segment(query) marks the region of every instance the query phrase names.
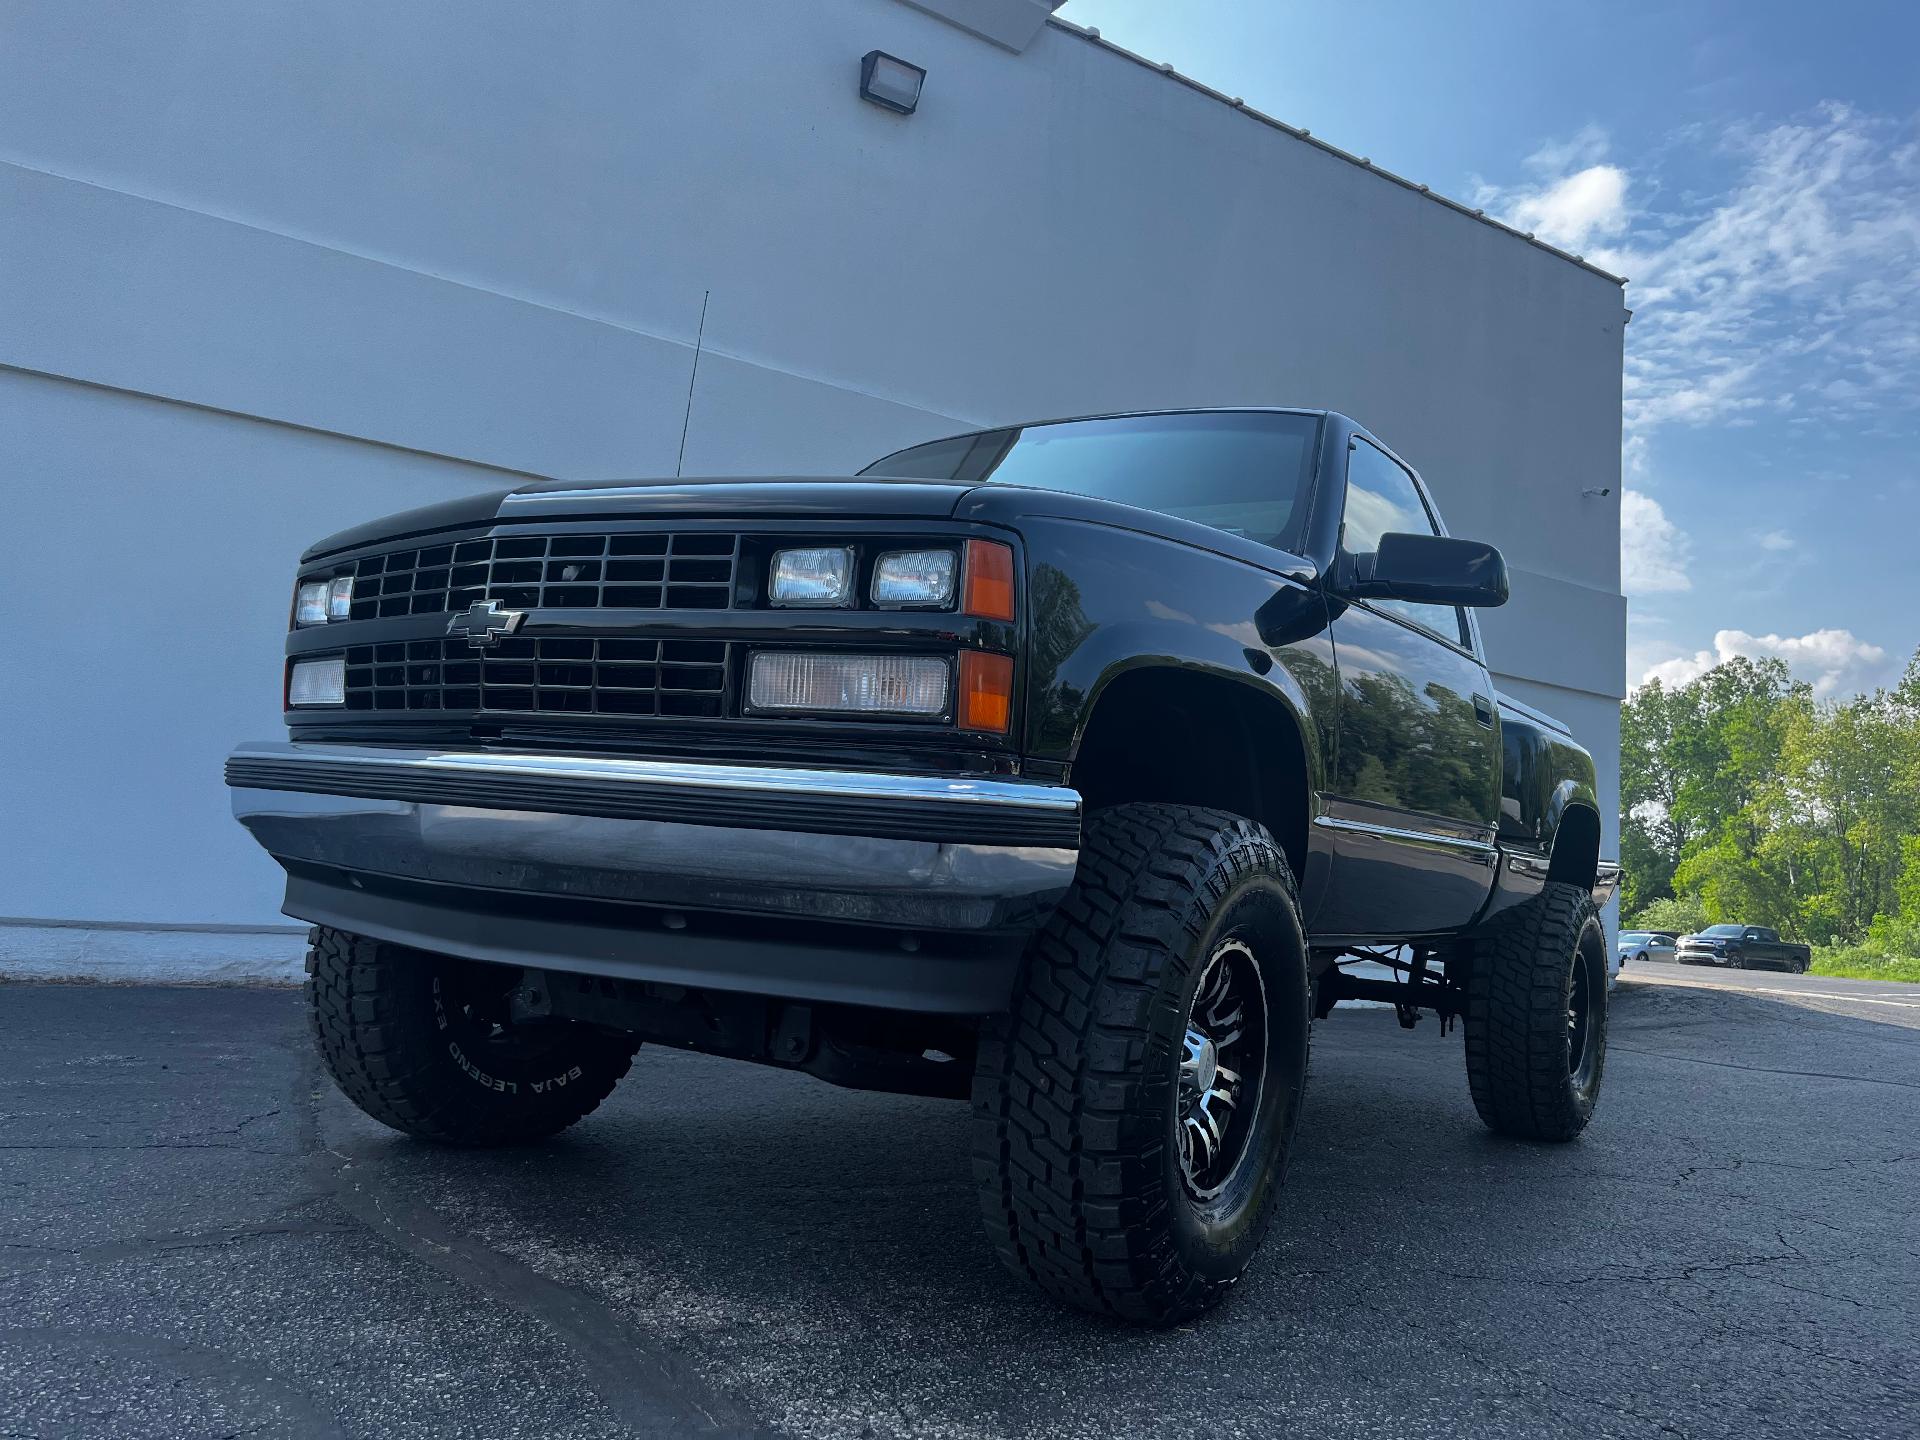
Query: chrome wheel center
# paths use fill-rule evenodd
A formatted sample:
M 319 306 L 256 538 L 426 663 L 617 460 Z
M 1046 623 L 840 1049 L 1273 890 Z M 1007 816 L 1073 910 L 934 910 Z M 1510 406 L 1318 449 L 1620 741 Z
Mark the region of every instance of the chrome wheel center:
M 1218 1078 L 1218 1048 L 1212 1039 L 1193 1029 L 1188 1029 L 1185 1038 L 1185 1053 L 1182 1064 L 1182 1081 L 1197 1096 L 1213 1090 Z
M 1243 1157 L 1258 1105 L 1266 1058 L 1266 1019 L 1264 990 L 1255 957 L 1244 941 L 1224 941 L 1210 957 L 1197 988 L 1185 1030 L 1179 1070 L 1176 1123 L 1183 1177 L 1191 1194 L 1204 1199 L 1220 1193 Z

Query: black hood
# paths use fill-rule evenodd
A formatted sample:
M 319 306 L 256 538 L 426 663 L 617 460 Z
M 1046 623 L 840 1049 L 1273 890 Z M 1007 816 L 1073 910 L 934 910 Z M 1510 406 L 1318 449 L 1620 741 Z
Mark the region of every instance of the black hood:
M 950 517 L 970 485 L 877 477 L 770 476 L 766 477 L 695 477 L 583 482 L 543 481 L 513 489 L 488 492 L 387 516 L 328 536 L 305 551 L 303 561 L 388 539 L 500 523 L 570 519 L 637 517 L 739 519 L 831 517 L 929 519 Z

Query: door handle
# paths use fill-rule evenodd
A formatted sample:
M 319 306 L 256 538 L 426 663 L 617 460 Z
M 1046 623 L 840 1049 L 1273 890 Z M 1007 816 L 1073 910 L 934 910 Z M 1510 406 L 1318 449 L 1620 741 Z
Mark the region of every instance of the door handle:
M 1493 728 L 1495 724 L 1495 712 L 1493 702 L 1486 696 L 1476 693 L 1472 697 L 1475 714 L 1480 724 L 1488 728 Z

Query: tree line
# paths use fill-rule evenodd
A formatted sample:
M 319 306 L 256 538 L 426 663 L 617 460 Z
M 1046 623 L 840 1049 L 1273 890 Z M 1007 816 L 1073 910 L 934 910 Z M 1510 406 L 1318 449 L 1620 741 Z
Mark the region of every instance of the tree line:
M 1626 927 L 1683 931 L 1722 921 L 1769 926 L 1812 945 L 1867 946 L 1889 956 L 1920 956 L 1920 655 L 1918 651 L 1899 685 L 1842 701 L 1821 701 L 1777 659 L 1735 658 L 1682 685 L 1645 684 L 1623 706 L 1621 763 L 1622 915 Z

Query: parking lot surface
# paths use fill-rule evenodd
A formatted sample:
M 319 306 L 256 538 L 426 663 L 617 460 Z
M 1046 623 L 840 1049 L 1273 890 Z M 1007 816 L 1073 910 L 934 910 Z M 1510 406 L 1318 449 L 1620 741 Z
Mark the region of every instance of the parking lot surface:
M 1920 993 L 1809 976 L 1724 975 L 1659 966 L 1628 975 L 1614 1001 L 1612 1047 L 1599 1115 L 1580 1143 L 1539 1149 L 1491 1138 L 1468 1103 L 1458 1033 L 1400 1032 L 1388 1011 L 1342 1011 L 1316 1029 L 1311 1090 L 1279 1221 L 1255 1270 L 1222 1309 L 1185 1330 L 1143 1334 L 1060 1311 L 1000 1273 L 974 1219 L 964 1106 L 838 1091 L 807 1078 L 645 1048 L 609 1106 L 566 1137 L 526 1151 L 470 1154 L 397 1138 L 347 1106 L 312 1062 L 298 996 L 291 991 L 0 985 L 0 1435 L 332 1435 L 1259 1436 L 1913 1436 L 1920 1413 Z

